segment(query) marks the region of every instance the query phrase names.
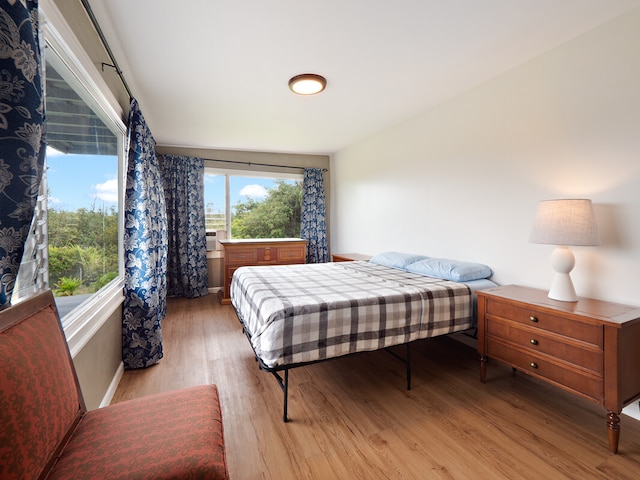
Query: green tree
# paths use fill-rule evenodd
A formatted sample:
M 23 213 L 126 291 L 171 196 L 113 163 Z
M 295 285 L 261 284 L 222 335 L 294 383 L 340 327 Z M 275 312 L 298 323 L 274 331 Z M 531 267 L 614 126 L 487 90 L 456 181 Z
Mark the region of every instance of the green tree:
M 50 244 L 48 257 L 49 267 L 49 280 L 51 284 L 55 284 L 63 277 L 77 277 L 79 272 L 78 266 L 80 259 L 76 246 L 56 246 Z
M 49 256 L 49 268 L 50 284 L 55 285 L 64 277 L 71 277 L 81 279 L 81 284 L 78 289 L 78 293 L 86 293 L 97 290 L 104 283 L 105 279 L 117 277 L 118 267 L 118 216 L 115 208 L 105 209 L 98 209 L 94 204 L 90 209 L 81 208 L 76 211 L 69 211 L 49 209 L 48 214 Z
M 232 237 L 237 238 L 273 238 L 296 237 L 300 235 L 301 202 L 302 194 L 302 182 L 297 182 L 293 184 L 278 179 L 275 187 L 268 190 L 266 198 L 260 202 L 253 199 L 248 199 L 244 202 L 238 202 L 234 207 L 234 216 L 232 220 Z
M 80 235 L 78 229 L 78 220 L 76 212 L 71 212 L 62 210 L 49 209 L 47 213 L 48 217 L 49 246 L 62 247 L 76 244 Z

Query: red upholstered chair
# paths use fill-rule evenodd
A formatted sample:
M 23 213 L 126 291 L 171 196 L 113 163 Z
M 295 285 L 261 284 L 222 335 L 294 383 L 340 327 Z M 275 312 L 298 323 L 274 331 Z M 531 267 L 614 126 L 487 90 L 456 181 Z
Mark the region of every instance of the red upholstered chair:
M 228 478 L 223 438 L 222 418 L 216 385 L 208 385 L 154 395 L 112 405 L 87 412 L 52 295 L 47 292 L 0 312 L 0 479 L 159 479 L 219 479 Z

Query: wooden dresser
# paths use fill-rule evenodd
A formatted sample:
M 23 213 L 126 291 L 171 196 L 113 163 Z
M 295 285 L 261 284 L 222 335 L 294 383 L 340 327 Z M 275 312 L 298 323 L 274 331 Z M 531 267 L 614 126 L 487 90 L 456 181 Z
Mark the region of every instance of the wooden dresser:
M 230 287 L 232 276 L 236 269 L 242 266 L 297 264 L 306 263 L 306 250 L 307 240 L 296 238 L 285 238 L 283 239 L 230 239 L 220 240 L 224 250 L 223 288 L 219 293 L 220 303 L 225 304 L 230 303 Z
M 480 356 L 480 381 L 485 383 L 487 362 L 491 358 L 509 364 L 514 368 L 602 405 L 607 409 L 607 421 L 609 448 L 615 454 L 618 450 L 620 423 L 619 415 L 623 407 L 640 397 L 640 308 L 580 297 L 577 302 L 564 302 L 548 299 L 546 291 L 511 285 L 476 292 L 478 296 L 478 349 Z

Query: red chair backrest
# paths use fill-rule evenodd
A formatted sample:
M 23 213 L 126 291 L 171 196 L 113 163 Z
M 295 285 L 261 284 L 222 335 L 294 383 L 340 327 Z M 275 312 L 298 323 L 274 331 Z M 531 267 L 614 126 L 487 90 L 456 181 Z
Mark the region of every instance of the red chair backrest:
M 43 477 L 51 467 L 67 439 L 86 410 L 52 293 L 48 291 L 0 312 L 0 479 L 27 479 Z

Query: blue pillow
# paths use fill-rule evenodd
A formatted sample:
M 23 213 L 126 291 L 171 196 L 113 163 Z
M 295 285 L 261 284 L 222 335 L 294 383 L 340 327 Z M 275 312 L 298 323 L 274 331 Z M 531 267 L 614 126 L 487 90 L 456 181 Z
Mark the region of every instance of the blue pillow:
M 406 266 L 419 261 L 430 258 L 423 255 L 409 254 L 389 251 L 391 252 L 384 252 L 373 256 L 370 260 L 370 262 L 389 267 L 401 269 L 405 269 Z
M 493 272 L 489 267 L 483 264 L 435 258 L 430 258 L 410 264 L 406 268 L 407 271 L 427 276 L 460 282 L 470 281 L 487 278 L 491 276 Z

